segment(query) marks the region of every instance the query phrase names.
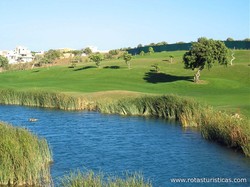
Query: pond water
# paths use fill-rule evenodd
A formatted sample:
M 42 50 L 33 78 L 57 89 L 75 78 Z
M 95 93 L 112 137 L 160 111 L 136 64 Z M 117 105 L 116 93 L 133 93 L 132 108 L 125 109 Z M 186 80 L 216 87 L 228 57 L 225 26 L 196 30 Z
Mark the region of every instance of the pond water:
M 90 169 L 96 171 L 101 171 L 110 175 L 121 175 L 125 172 L 139 172 L 143 173 L 144 177 L 152 181 L 153 186 L 250 186 L 250 159 L 246 158 L 242 154 L 203 139 L 199 132 L 189 129 L 183 129 L 179 124 L 159 119 L 138 117 L 124 117 L 116 115 L 106 115 L 95 112 L 73 112 L 16 106 L 8 106 L 0 105 L 0 120 L 10 123 L 16 126 L 26 127 L 38 135 L 47 139 L 52 149 L 54 162 L 51 168 L 51 173 L 54 181 L 71 171 L 78 169 L 83 170 Z M 249 181 L 246 183 L 226 183 L 222 181 L 243 177 Z M 191 183 L 171 183 L 171 178 L 191 178 Z M 209 178 L 211 180 L 220 178 L 221 183 L 215 181 L 208 183 L 195 183 L 195 181 L 203 178 Z M 37 118 L 38 122 L 29 122 L 29 118 Z

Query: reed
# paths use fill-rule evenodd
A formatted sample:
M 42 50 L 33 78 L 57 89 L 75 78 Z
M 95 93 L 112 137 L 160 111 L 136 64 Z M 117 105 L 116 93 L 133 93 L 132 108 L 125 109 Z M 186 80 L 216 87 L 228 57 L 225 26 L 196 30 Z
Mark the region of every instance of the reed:
M 249 120 L 242 117 L 237 117 L 221 112 L 210 107 L 199 103 L 190 98 L 186 98 L 174 95 L 152 96 L 131 97 L 119 99 L 111 99 L 104 102 L 101 97 L 98 101 L 89 100 L 81 96 L 75 96 L 67 94 L 55 92 L 47 92 L 39 90 L 27 91 L 18 91 L 11 89 L 0 90 L 0 104 L 13 104 L 31 106 L 56 108 L 66 110 L 97 110 L 103 113 L 126 115 L 151 116 L 177 120 L 180 121 L 183 127 L 196 127 L 200 129 L 204 138 L 222 143 L 229 147 L 244 151 L 245 155 L 250 156 L 250 127 Z
M 121 178 L 122 177 L 112 176 L 105 176 L 104 174 L 100 173 L 96 174 L 92 171 L 85 172 L 76 171 L 78 172 L 72 172 L 68 175 L 62 178 L 59 186 L 62 187 L 113 187 L 152 187 L 151 183 L 149 181 L 145 181 L 145 180 L 142 175 L 137 173 L 131 174 L 127 174 Z
M 78 110 L 87 109 L 92 106 L 90 106 L 87 101 L 80 97 L 70 96 L 72 95 L 56 92 L 48 92 L 40 90 L 18 91 L 17 91 L 13 89 L 4 89 L 0 90 L 0 104 L 9 104 L 18 105 L 33 106 L 40 107 L 53 108 L 65 110 Z
M 246 156 L 250 157 L 250 127 L 249 120 L 243 117 L 239 117 L 234 115 L 230 115 L 224 112 L 214 110 L 211 108 L 206 110 L 206 112 L 202 114 L 202 121 L 201 132 L 204 138 L 215 141 L 227 146 L 228 147 L 236 149 L 242 151 Z
M 183 126 L 193 126 L 198 127 L 201 122 L 199 117 L 204 109 L 204 106 L 193 100 L 173 95 L 166 95 L 162 96 L 147 96 L 129 99 L 122 99 L 117 101 L 104 104 L 102 103 L 98 103 L 98 111 L 105 113 L 110 113 L 110 114 L 114 113 L 122 115 L 131 115 L 146 116 L 150 116 L 159 117 L 167 119 L 173 119 L 181 121 Z
M 235 116 L 216 110 L 208 106 L 203 105 L 193 100 L 173 95 L 166 95 L 164 96 L 148 96 L 130 99 L 123 99 L 116 102 L 112 102 L 104 104 L 98 104 L 98 108 L 100 112 L 114 114 L 127 115 L 150 116 L 154 116 L 163 118 L 168 119 L 172 119 L 179 120 L 183 127 L 196 127 L 200 129 L 202 134 L 204 138 L 218 142 L 227 146 L 231 148 L 236 149 L 242 151 L 246 156 L 250 157 L 250 127 L 249 120 L 243 117 Z
M 49 166 L 52 161 L 52 155 L 46 140 L 45 139 L 41 139 L 36 136 L 31 134 L 28 130 L 22 128 L 14 127 L 10 125 L 0 122 L 0 182 L 0 186 L 3 185 L 9 186 L 26 185 L 44 186 L 51 183 L 50 169 Z

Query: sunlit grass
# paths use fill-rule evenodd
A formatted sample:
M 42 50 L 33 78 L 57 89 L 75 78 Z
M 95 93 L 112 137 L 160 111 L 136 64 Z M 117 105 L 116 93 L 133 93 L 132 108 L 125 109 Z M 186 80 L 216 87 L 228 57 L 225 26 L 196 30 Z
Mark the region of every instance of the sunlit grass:
M 129 174 L 128 173 L 124 176 L 123 177 L 111 176 L 104 175 L 103 173 L 99 173 L 95 174 L 93 171 L 83 172 L 78 171 L 76 172 L 71 172 L 70 174 L 63 177 L 59 185 L 61 187 L 152 187 L 152 186 L 150 182 L 145 180 L 142 175 L 137 173 Z
M 29 131 L 22 128 L 14 127 L 10 125 L 0 122 L 0 185 L 30 185 L 43 186 L 51 182 L 50 169 L 50 163 L 52 160 L 52 155 L 47 143 L 45 139 L 38 138 L 37 136 L 31 134 Z
M 79 95 L 89 93 L 112 91 L 118 90 L 135 92 L 145 94 L 174 94 L 194 98 L 199 101 L 214 106 L 220 110 L 224 110 L 233 113 L 239 113 L 250 117 L 250 109 L 249 96 L 250 90 L 249 67 L 249 62 L 250 50 L 236 50 L 234 63 L 233 66 L 226 66 L 215 65 L 211 70 L 205 69 L 201 72 L 201 76 L 202 84 L 194 84 L 192 81 L 193 71 L 184 69 L 184 65 L 182 62 L 182 56 L 185 51 L 162 52 L 143 56 L 135 56 L 131 61 L 131 68 L 129 71 L 123 59 L 106 60 L 101 62 L 101 68 L 96 68 L 94 62 L 85 62 L 77 64 L 77 68 L 68 68 L 68 65 L 56 66 L 48 68 L 39 68 L 31 70 L 0 73 L 0 89 L 10 88 L 21 91 L 27 91 L 37 89 L 49 92 L 63 92 L 74 93 Z M 152 65 L 157 63 L 159 67 L 159 73 L 153 72 Z M 172 64 L 170 61 L 169 55 L 174 56 Z

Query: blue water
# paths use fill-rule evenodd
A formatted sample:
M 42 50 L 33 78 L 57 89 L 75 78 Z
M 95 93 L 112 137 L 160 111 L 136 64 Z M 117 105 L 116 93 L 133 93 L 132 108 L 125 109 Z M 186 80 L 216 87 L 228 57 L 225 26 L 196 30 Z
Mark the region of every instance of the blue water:
M 243 186 L 250 186 L 250 159 L 246 158 L 242 154 L 203 139 L 199 132 L 190 129 L 184 130 L 179 124 L 173 123 L 159 119 L 152 119 L 140 117 L 124 117 L 116 115 L 106 115 L 95 112 L 72 112 L 15 106 L 6 106 L 0 105 L 0 120 L 10 123 L 16 126 L 26 127 L 36 134 L 47 139 L 52 149 L 54 162 L 51 167 L 51 171 L 54 182 L 58 181 L 58 178 L 71 171 L 78 169 L 83 170 L 90 169 L 96 171 L 100 171 L 112 175 L 121 175 L 126 171 L 132 172 L 139 171 L 143 173 L 144 177 L 151 180 L 154 186 Z M 249 183 L 171 183 L 170 178 L 195 178 L 246 178 Z M 37 118 L 38 122 L 28 122 L 29 118 Z

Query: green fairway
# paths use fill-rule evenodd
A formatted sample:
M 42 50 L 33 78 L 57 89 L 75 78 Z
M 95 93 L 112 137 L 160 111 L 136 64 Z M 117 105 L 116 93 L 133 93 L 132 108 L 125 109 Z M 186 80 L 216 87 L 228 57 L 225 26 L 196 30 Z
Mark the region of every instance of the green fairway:
M 0 73 L 0 88 L 13 88 L 18 90 L 41 89 L 49 91 L 69 92 L 73 94 L 83 94 L 97 92 L 101 98 L 103 91 L 110 91 L 105 94 L 111 97 L 125 95 L 132 92 L 121 92 L 124 91 L 131 91 L 136 93 L 159 94 L 167 94 L 171 93 L 194 98 L 201 102 L 209 104 L 222 110 L 226 110 L 230 112 L 236 112 L 250 117 L 250 87 L 249 89 L 250 81 L 249 73 L 250 67 L 250 50 L 237 50 L 235 53 L 235 59 L 232 66 L 224 66 L 216 65 L 210 70 L 204 69 L 201 73 L 201 78 L 202 82 L 199 85 L 192 82 L 194 71 L 184 69 L 184 65 L 182 62 L 182 57 L 185 51 L 166 52 L 156 53 L 151 55 L 139 56 L 133 57 L 131 61 L 131 69 L 129 70 L 122 59 L 106 60 L 101 62 L 101 68 L 96 68 L 94 62 L 79 63 L 76 68 L 70 68 L 67 66 L 55 66 L 48 68 L 37 68 L 32 70 L 9 72 Z M 160 70 L 157 74 L 151 66 L 158 63 Z M 174 56 L 172 64 L 170 62 L 170 55 Z

